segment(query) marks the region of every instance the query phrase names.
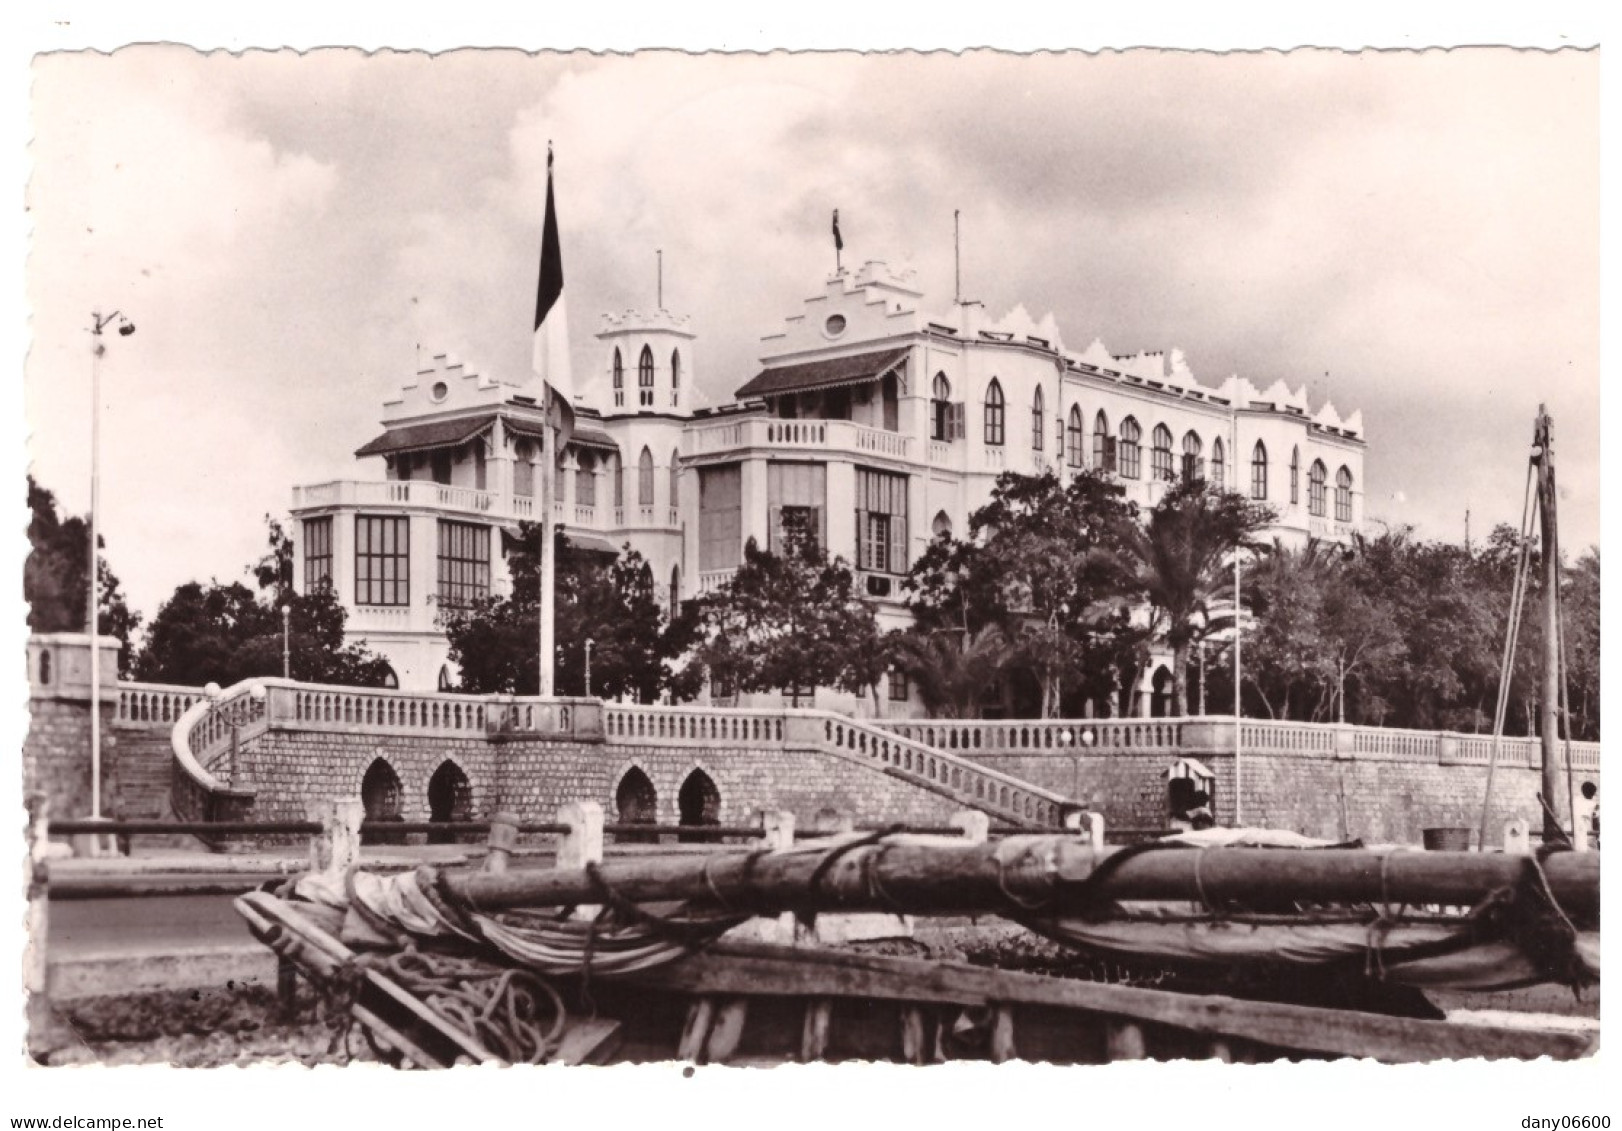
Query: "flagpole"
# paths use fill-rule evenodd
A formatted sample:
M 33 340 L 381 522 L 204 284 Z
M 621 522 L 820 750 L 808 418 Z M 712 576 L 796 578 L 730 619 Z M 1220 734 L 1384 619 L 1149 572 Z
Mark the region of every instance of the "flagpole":
M 543 454 L 541 496 L 543 501 L 539 585 L 539 637 L 538 646 L 539 696 L 549 697 L 554 694 L 555 620 L 555 540 L 554 523 L 557 447 L 560 430 L 551 422 L 552 407 L 549 402 L 547 437 Z

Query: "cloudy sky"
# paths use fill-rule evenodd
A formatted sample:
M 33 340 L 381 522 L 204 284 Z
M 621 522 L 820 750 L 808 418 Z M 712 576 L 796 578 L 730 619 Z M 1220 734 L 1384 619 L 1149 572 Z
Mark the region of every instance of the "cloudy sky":
M 32 472 L 75 513 L 88 507 L 89 312 L 121 308 L 140 331 L 111 341 L 103 376 L 102 511 L 109 561 L 147 618 L 181 581 L 238 578 L 263 544 L 263 514 L 285 514 L 292 484 L 379 472 L 350 455 L 376 431 L 381 399 L 412 372 L 419 348 L 515 381 L 526 373 L 548 138 L 554 143 L 576 372 L 592 372 L 599 314 L 653 303 L 655 249 L 664 249 L 666 307 L 694 318 L 699 385 L 718 400 L 753 375 L 760 337 L 818 289 L 832 264 L 828 213 L 839 207 L 848 263 L 872 258 L 914 267 L 934 306 L 951 300 L 953 209 L 962 210 L 964 291 L 998 316 L 1015 306 L 1054 316 L 1074 352 L 1100 337 L 1114 353 L 1179 348 L 1207 384 L 1236 372 L 1263 386 L 1279 378 L 1366 416 L 1368 515 L 1452 540 L 1518 518 L 1532 419 L 1541 400 L 1556 417 L 1564 542 L 1575 550 L 1599 540 L 1599 68 L 1596 54 L 1480 50 L 1404 53 L 729 56 L 313 53 L 201 56 L 181 47 L 40 56 L 33 67 L 28 298 L 33 314 L 25 390 Z

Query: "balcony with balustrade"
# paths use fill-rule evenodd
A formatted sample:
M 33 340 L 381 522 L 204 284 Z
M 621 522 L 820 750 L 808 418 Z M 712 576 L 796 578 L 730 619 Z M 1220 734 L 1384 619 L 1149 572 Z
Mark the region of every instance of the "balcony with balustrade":
M 533 521 L 540 517 L 534 497 L 506 495 L 495 492 L 422 480 L 335 480 L 293 488 L 293 513 L 324 508 L 358 508 L 381 507 L 417 509 L 445 514 L 451 517 L 524 520 Z
M 683 439 L 683 456 L 687 458 L 737 452 L 809 452 L 864 461 L 879 459 L 911 463 L 917 459 L 917 440 L 909 435 L 865 426 L 846 420 L 812 419 L 780 419 L 763 415 L 695 423 L 686 430 Z

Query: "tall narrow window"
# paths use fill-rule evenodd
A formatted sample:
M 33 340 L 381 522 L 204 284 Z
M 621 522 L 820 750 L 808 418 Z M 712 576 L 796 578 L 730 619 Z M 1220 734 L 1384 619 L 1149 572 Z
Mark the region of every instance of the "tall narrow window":
M 640 354 L 638 366 L 639 400 L 639 407 L 652 407 L 654 402 L 654 362 L 651 348 L 645 345 Z
M 1182 439 L 1181 475 L 1184 480 L 1189 482 L 1204 479 L 1203 442 L 1194 431 L 1190 430 Z
M 613 463 L 613 505 L 617 508 L 623 508 L 625 495 L 624 486 L 624 467 L 622 459 L 617 454 L 612 457 Z
M 1141 428 L 1131 416 L 1123 420 L 1120 427 L 1118 460 L 1122 478 L 1135 479 L 1141 478 Z
M 1005 441 L 1005 428 L 1004 423 L 1005 401 L 1003 392 L 997 379 L 993 378 L 988 387 L 984 402 L 984 443 L 989 446 L 1002 446 Z
M 534 447 L 528 439 L 520 439 L 514 447 L 513 490 L 515 496 L 528 498 L 534 496 Z
M 1314 460 L 1309 472 L 1309 511 L 1312 516 L 1325 517 L 1327 509 L 1327 469 L 1321 460 Z
M 639 458 L 638 504 L 645 507 L 654 505 L 654 462 L 651 452 L 645 445 Z
M 783 555 L 792 543 L 802 546 L 826 546 L 826 467 L 822 463 L 774 462 L 768 463 L 767 484 L 769 530 L 767 548 L 772 554 Z
M 617 346 L 613 351 L 612 366 L 612 384 L 615 407 L 623 407 L 625 402 L 624 381 L 624 367 L 623 358 L 620 350 Z
M 740 563 L 742 542 L 741 511 L 741 467 L 737 464 L 715 467 L 698 468 L 699 500 L 699 571 L 711 571 L 735 567 Z
M 355 604 L 363 605 L 398 606 L 409 604 L 409 519 L 405 517 L 357 515 L 355 519 Z
M 877 573 L 904 574 L 909 566 L 907 547 L 907 476 L 857 468 L 856 512 L 858 568 Z
M 1352 495 L 1353 477 L 1349 469 L 1344 465 L 1339 468 L 1336 476 L 1335 517 L 1338 522 L 1347 523 L 1352 522 Z
M 679 504 L 679 450 L 672 449 L 668 471 L 668 506 L 675 509 Z
M 1268 497 L 1268 454 L 1263 442 L 1259 439 L 1253 447 L 1251 466 L 1251 498 L 1265 501 Z
M 575 500 L 578 505 L 595 507 L 596 503 L 596 458 L 589 452 L 583 450 L 578 452 L 577 460 L 578 464 L 575 481 Z
M 304 594 L 311 594 L 331 584 L 332 574 L 332 519 L 328 517 L 303 519 L 304 549 Z
M 1031 445 L 1033 450 L 1039 452 L 1044 450 L 1044 442 L 1045 400 L 1043 390 L 1039 386 L 1033 395 L 1031 423 L 1032 433 Z
M 671 357 L 671 405 L 674 407 L 679 405 L 680 397 L 681 369 L 681 362 L 679 350 L 673 349 Z
M 490 596 L 490 528 L 486 526 L 441 520 L 438 525 L 438 584 L 437 599 L 440 606 L 454 609 L 467 607 L 475 601 Z
M 1073 406 L 1068 416 L 1067 431 L 1067 463 L 1074 468 L 1082 467 L 1084 447 L 1083 417 L 1079 406 Z
M 1172 451 L 1171 453 L 1172 434 L 1164 424 L 1155 426 L 1152 436 L 1151 473 L 1153 478 L 1159 480 L 1169 480 L 1173 478 Z
M 1299 489 L 1300 455 L 1298 446 L 1293 448 L 1290 466 L 1290 505 L 1299 505 Z
M 680 565 L 672 565 L 669 588 L 670 608 L 672 612 L 678 607 L 681 599 L 681 584 Z
M 933 378 L 931 409 L 932 422 L 931 437 L 937 441 L 947 441 L 953 438 L 951 434 L 951 385 L 942 371 Z
M 1110 442 L 1108 418 L 1101 409 L 1095 416 L 1093 439 L 1093 465 L 1096 470 L 1114 473 L 1116 469 Z
M 1226 490 L 1225 471 L 1226 473 L 1225 446 L 1223 440 L 1219 437 L 1213 440 L 1211 460 L 1211 480 L 1220 489 Z
M 485 490 L 487 486 L 487 473 L 486 456 L 483 440 L 475 440 L 473 446 L 474 486 L 477 490 Z

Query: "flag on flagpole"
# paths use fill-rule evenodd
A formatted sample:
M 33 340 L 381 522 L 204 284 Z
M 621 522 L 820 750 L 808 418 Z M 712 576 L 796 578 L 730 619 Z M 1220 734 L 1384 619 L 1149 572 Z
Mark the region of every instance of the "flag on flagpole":
M 838 210 L 834 209 L 832 217 L 832 233 L 837 253 L 843 251 L 843 242 L 840 230 L 839 221 Z
M 563 268 L 553 186 L 553 157 L 549 146 L 547 161 L 547 186 L 534 326 L 533 368 L 548 393 L 549 411 L 555 424 L 562 430 L 565 444 L 574 426 L 574 388 L 568 339 Z

